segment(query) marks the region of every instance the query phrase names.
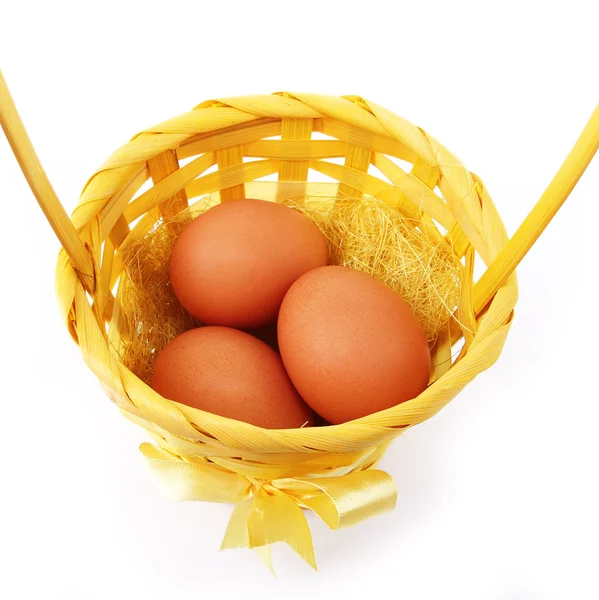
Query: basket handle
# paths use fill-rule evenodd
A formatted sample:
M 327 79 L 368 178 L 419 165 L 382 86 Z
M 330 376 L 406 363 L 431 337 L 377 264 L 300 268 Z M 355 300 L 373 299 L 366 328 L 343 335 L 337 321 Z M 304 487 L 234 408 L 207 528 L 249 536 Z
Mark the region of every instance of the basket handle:
M 535 206 L 493 262 L 484 273 L 475 286 L 473 296 L 475 314 L 481 314 L 500 287 L 504 284 L 564 203 L 593 158 L 599 147 L 599 105 L 597 105 L 587 124 L 571 151 Z
M 88 291 L 92 291 L 94 286 L 94 271 L 92 259 L 80 238 L 77 231 L 57 196 L 37 156 L 20 117 L 0 69 L 0 122 L 14 154 L 27 181 L 42 210 L 58 238 L 62 246 L 72 261 L 81 281 Z

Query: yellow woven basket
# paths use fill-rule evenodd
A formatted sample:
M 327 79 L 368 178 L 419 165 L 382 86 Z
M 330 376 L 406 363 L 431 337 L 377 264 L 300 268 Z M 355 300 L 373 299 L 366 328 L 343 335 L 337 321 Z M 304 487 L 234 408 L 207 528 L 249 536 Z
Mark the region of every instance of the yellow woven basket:
M 61 206 L 40 165 L 0 73 L 1 123 L 29 184 L 63 246 L 57 262 L 56 287 L 64 322 L 88 365 L 124 416 L 148 430 L 154 442 L 140 447 L 155 474 L 174 498 L 235 503 L 222 547 L 253 547 L 268 564 L 268 545 L 284 540 L 315 568 L 311 536 L 302 509 L 312 509 L 333 529 L 394 508 L 396 493 L 391 476 L 374 468 L 390 442 L 407 428 L 432 417 L 468 383 L 497 360 L 508 334 L 517 298 L 515 268 L 569 194 L 599 145 L 599 107 L 541 200 L 511 240 L 481 179 L 468 171 L 452 153 L 424 131 L 379 105 L 356 96 L 339 97 L 283 93 L 206 101 L 189 112 L 149 128 L 115 151 L 88 181 L 70 220 Z M 318 187 L 318 179 L 336 180 L 336 193 L 354 196 L 371 195 L 401 208 L 413 218 L 440 227 L 464 265 L 463 289 L 459 310 L 433 348 L 434 373 L 429 386 L 419 397 L 384 411 L 341 425 L 289 430 L 266 430 L 165 400 L 128 370 L 111 350 L 111 338 L 118 335 L 118 299 L 114 292 L 122 271 L 120 254 L 135 234 L 130 225 L 141 218 L 151 222 L 183 210 L 193 198 L 212 192 L 222 201 L 256 194 L 257 181 L 275 175 L 276 179 L 263 187 L 274 200 L 285 187 L 277 182 L 294 182 L 295 194 Z M 476 254 L 488 268 L 475 284 L 472 271 Z M 133 198 L 148 179 L 154 185 Z

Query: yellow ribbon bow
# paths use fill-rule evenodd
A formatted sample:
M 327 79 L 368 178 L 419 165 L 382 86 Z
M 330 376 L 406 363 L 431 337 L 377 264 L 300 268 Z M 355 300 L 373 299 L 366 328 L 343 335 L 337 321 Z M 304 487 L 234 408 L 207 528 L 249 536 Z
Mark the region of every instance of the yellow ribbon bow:
M 272 570 L 268 545 L 279 541 L 286 542 L 316 571 L 316 566 L 311 534 L 302 508 L 311 509 L 332 529 L 349 526 L 376 515 L 393 510 L 398 495 L 392 477 L 381 470 L 371 469 L 358 471 L 335 477 L 314 476 L 303 478 L 282 478 L 269 481 L 256 479 L 236 473 L 204 460 L 189 461 L 145 442 L 139 447 L 154 474 L 169 494 L 178 500 L 222 502 L 235 504 L 222 544 L 221 549 L 245 547 L 256 550 L 266 566 Z

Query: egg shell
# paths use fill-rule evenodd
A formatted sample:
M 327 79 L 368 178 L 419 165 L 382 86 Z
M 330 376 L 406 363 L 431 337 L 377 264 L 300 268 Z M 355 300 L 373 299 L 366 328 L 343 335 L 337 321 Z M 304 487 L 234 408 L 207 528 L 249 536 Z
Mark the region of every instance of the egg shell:
M 279 355 L 266 344 L 244 332 L 224 327 L 211 326 L 190 330 L 174 338 L 157 356 L 151 383 L 152 388 L 167 399 L 216 414 L 271 429 L 295 428 L 313 424 L 313 414 L 294 388 L 285 371 Z
M 328 254 L 326 240 L 314 223 L 294 209 L 276 203 L 259 200 L 241 199 L 224 202 L 213 207 L 190 223 L 183 231 L 175 244 L 171 257 L 170 272 L 174 291 L 183 306 L 203 324 L 228 326 L 242 329 L 259 328 L 275 321 L 284 295 L 295 280 L 307 271 L 327 264 Z
M 282 303 L 278 324 L 278 338 L 281 355 L 286 369 L 294 385 L 306 402 L 320 415 L 333 424 L 343 423 L 388 408 L 415 397 L 427 387 L 430 373 L 430 355 L 426 337 L 411 309 L 400 296 L 378 280 L 364 273 L 345 267 L 330 266 L 310 271 L 293 284 Z

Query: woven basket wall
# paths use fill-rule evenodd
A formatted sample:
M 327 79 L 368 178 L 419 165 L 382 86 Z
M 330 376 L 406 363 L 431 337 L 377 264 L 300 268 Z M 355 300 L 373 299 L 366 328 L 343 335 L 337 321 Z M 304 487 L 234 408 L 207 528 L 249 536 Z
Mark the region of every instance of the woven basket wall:
M 185 455 L 228 458 L 232 469 L 238 462 L 242 473 L 251 472 L 251 463 L 243 465 L 244 459 L 272 466 L 278 477 L 318 471 L 319 458 L 335 453 L 336 464 L 365 466 L 358 459 L 384 445 L 408 427 L 421 422 L 438 412 L 473 378 L 496 361 L 507 335 L 518 293 L 514 275 L 484 306 L 476 306 L 472 282 L 475 255 L 489 265 L 508 240 L 503 224 L 481 181 L 464 167 L 456 157 L 426 132 L 374 103 L 358 98 L 285 93 L 207 101 L 189 112 L 141 132 L 113 154 L 88 181 L 72 219 L 93 260 L 93 272 L 80 277 L 64 250 L 60 255 L 57 271 L 57 291 L 64 319 L 85 360 L 125 415 L 154 433 L 162 446 Z M 426 224 L 435 223 L 464 264 L 464 285 L 459 313 L 433 347 L 434 376 L 431 385 L 419 397 L 382 412 L 338 426 L 279 431 L 265 430 L 180 405 L 162 398 L 119 363 L 111 348 L 111 336 L 118 336 L 118 303 L 114 295 L 121 272 L 120 251 L 136 237 L 130 225 L 141 218 L 145 224 L 182 210 L 196 197 L 216 192 L 221 202 L 245 196 L 257 180 L 274 178 L 281 182 L 297 182 L 294 193 L 301 193 L 302 181 L 337 180 L 339 194 L 376 196 Z M 135 196 L 142 185 L 150 179 L 154 186 Z M 457 353 L 456 341 L 464 344 Z

